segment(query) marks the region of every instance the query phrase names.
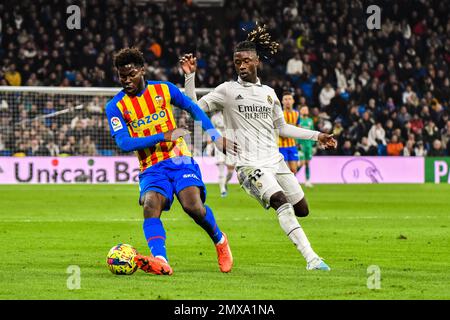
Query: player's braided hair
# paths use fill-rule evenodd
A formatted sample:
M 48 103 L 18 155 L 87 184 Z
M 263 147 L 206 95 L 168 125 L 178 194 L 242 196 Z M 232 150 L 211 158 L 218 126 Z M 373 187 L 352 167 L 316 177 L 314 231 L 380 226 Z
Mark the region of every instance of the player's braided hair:
M 130 64 L 134 64 L 136 66 L 140 67 L 144 66 L 144 62 L 145 62 L 143 54 L 140 50 L 134 47 L 130 48 L 122 48 L 119 52 L 115 54 L 113 59 L 114 63 L 114 66 L 117 68 Z
M 275 42 L 276 41 L 271 41 L 271 36 L 268 32 L 266 25 L 261 25 L 263 26 L 257 24 L 256 28 L 250 32 L 247 36 L 247 40 L 242 42 L 238 43 L 235 49 L 235 52 L 244 51 L 256 51 L 258 54 L 261 53 L 264 55 L 266 53 L 274 54 L 278 51 L 279 43 Z

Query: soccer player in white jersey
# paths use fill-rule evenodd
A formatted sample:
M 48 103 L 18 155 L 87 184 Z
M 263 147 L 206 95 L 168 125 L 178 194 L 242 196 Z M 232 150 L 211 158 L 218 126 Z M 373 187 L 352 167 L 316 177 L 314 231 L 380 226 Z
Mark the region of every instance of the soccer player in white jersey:
M 235 167 L 235 161 L 230 154 L 226 155 L 220 151 L 216 146 L 215 148 L 215 153 L 216 163 L 218 167 L 219 173 L 219 186 L 221 194 L 221 197 L 226 197 L 228 194 L 228 184 L 232 177 Z M 224 120 L 222 112 L 217 112 L 211 116 L 211 121 L 217 130 L 221 133 L 225 131 Z
M 277 50 L 278 44 L 270 41 L 270 37 L 264 26 L 259 26 L 249 34 L 246 41 L 238 43 L 234 51 L 234 64 L 238 77 L 237 81 L 224 82 L 198 101 L 198 105 L 207 112 L 222 111 L 226 130 L 223 134 L 228 138 L 233 138 L 240 145 L 241 151 L 236 158 L 236 169 L 239 181 L 244 190 L 250 195 L 255 198 L 267 209 L 271 207 L 275 209 L 281 227 L 305 259 L 307 263 L 306 270 L 330 270 L 330 267 L 314 251 L 296 216 L 305 218 L 310 212 L 302 189 L 293 173 L 289 170 L 278 148 L 278 135 L 289 138 L 318 141 L 320 145 L 326 148 L 336 148 L 336 140 L 330 135 L 289 125 L 285 121 L 280 102 L 274 90 L 268 86 L 262 85 L 257 75 L 257 68 L 259 64 L 259 53 L 269 49 L 274 54 Z M 196 73 L 192 72 L 185 77 L 185 93 L 190 97 L 196 100 L 194 78 Z M 181 65 L 189 64 L 195 68 L 195 59 L 190 55 L 186 55 L 180 59 Z
M 228 194 L 228 184 L 232 177 L 235 167 L 235 158 L 229 153 L 226 155 L 214 146 L 214 153 L 219 172 L 219 185 L 221 197 L 226 197 Z M 181 59 L 185 59 L 185 62 L 181 63 L 181 67 L 186 75 L 195 74 L 196 68 L 197 67 L 196 60 L 191 53 Z M 225 130 L 224 118 L 221 111 L 214 113 L 211 117 L 211 121 L 216 129 L 222 134 Z M 195 102 L 197 102 L 197 98 L 194 93 L 190 98 Z

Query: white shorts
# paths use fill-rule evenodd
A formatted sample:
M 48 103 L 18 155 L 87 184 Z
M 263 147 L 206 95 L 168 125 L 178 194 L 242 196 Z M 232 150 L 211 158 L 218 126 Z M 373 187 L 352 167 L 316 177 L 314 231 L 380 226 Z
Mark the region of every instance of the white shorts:
M 255 198 L 267 209 L 270 207 L 270 199 L 272 195 L 280 191 L 284 193 L 289 203 L 294 205 L 304 198 L 304 193 L 297 179 L 287 166 L 284 160 L 280 160 L 276 165 L 268 167 L 241 167 L 237 168 L 237 176 L 242 188 L 250 195 Z

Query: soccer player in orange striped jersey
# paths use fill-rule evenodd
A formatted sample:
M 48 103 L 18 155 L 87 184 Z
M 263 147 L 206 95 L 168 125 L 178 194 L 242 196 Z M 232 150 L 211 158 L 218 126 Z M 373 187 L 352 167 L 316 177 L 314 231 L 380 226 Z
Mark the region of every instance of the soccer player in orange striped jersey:
M 215 245 L 218 257 L 219 267 L 222 272 L 231 272 L 233 259 L 226 235 L 219 228 L 211 209 L 204 205 L 206 198 L 206 190 L 199 167 L 192 157 L 184 138 L 190 132 L 177 127 L 172 108 L 176 106 L 190 112 L 194 119 L 201 122 L 203 129 L 207 131 L 219 149 L 232 154 L 239 151 L 239 147 L 222 137 L 202 110 L 170 82 L 154 81 L 145 81 L 144 58 L 141 52 L 134 48 L 127 48 L 119 51 L 114 57 L 114 63 L 123 89 L 106 105 L 106 112 L 110 125 L 111 133 L 119 147 L 125 152 L 134 151 L 139 159 L 140 169 L 139 179 L 140 195 L 140 203 L 143 207 L 144 215 L 143 229 L 152 256 L 137 255 L 135 259 L 138 267 L 147 272 L 162 275 L 171 275 L 173 271 L 168 262 L 165 244 L 166 233 L 160 218 L 162 212 L 170 209 L 175 194 L 187 214 L 208 233 Z
M 279 136 L 279 150 L 288 166 L 291 171 L 295 174 L 297 173 L 298 164 L 299 158 L 295 139 L 283 137 Z M 292 92 L 285 91 L 282 96 L 282 101 L 284 117 L 287 124 L 298 126 L 299 116 L 299 112 L 293 109 L 295 100 Z

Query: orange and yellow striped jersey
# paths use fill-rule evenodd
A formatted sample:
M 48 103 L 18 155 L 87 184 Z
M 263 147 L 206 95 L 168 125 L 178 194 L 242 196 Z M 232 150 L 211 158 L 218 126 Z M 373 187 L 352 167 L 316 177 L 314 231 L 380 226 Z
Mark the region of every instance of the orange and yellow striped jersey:
M 290 124 L 296 126 L 298 125 L 299 117 L 299 112 L 295 110 L 287 111 L 286 110 L 282 113 L 284 113 L 284 117 L 287 124 Z M 291 138 L 279 137 L 279 147 L 281 148 L 297 146 L 296 145 L 295 139 Z
M 123 91 L 119 92 L 107 105 L 107 113 L 111 123 L 111 131 L 114 137 L 115 132 L 127 129 L 120 123 L 123 119 L 131 137 L 146 137 L 160 133 L 164 133 L 177 127 L 173 111 L 175 95 L 181 94 L 179 90 L 175 93 L 172 84 L 158 81 L 147 81 L 145 89 L 138 96 L 129 96 Z M 149 148 L 142 149 L 135 152 L 139 160 L 140 168 L 141 172 L 145 170 L 151 166 L 168 159 L 180 156 L 191 156 L 191 153 L 183 137 L 179 137 L 175 142 L 160 142 Z

